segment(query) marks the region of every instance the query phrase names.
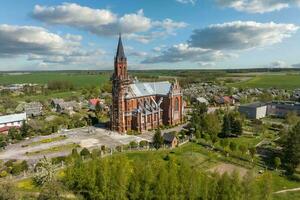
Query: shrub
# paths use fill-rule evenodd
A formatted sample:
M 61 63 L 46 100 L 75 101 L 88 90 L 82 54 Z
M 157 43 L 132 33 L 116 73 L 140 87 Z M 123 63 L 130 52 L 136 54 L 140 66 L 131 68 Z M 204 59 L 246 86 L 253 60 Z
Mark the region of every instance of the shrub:
M 89 150 L 87 148 L 83 148 L 80 153 L 81 156 L 85 157 L 85 158 L 90 156 L 91 155 Z

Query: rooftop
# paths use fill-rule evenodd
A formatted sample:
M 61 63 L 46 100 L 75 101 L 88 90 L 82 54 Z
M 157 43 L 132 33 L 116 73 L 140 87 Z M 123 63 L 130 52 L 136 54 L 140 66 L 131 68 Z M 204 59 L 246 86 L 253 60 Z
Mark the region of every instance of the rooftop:
M 26 120 L 26 113 L 21 113 L 19 114 L 15 114 L 0 116 L 0 124 L 3 124 L 13 122 L 22 121 Z
M 132 84 L 130 84 L 128 94 L 126 97 L 129 98 L 139 97 L 155 95 L 168 95 L 168 94 L 170 91 L 171 87 L 171 83 L 167 81 L 163 82 L 144 82 L 146 83 L 139 82 Z

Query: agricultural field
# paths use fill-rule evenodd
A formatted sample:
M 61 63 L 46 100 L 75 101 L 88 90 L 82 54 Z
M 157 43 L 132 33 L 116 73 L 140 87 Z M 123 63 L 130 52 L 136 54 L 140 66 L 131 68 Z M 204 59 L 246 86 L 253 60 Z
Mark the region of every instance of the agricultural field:
M 228 86 L 238 87 L 243 88 L 270 88 L 274 87 L 276 88 L 292 90 L 300 87 L 300 74 L 286 74 L 282 73 L 276 74 L 272 73 L 274 74 L 264 74 L 255 76 L 248 80 L 238 82 L 234 83 L 229 83 Z
M 0 85 L 17 84 L 25 83 L 46 84 L 50 81 L 58 81 L 56 80 L 64 81 L 68 81 L 72 83 L 75 87 L 94 86 L 100 85 L 105 83 L 109 80 L 110 76 L 110 73 L 105 73 L 95 72 L 91 73 L 85 72 L 32 72 L 34 73 L 14 74 L 0 74 Z

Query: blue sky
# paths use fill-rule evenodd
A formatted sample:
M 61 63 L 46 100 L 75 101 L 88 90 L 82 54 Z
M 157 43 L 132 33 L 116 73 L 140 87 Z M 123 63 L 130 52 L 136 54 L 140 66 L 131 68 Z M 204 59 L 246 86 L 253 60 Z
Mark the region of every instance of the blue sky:
M 0 12 L 0 71 L 13 70 L 33 70 L 112 69 L 118 33 L 122 32 L 127 57 L 130 69 L 216 69 L 265 67 L 276 68 L 287 68 L 299 66 L 300 36 L 299 30 L 300 24 L 300 0 L 153 0 L 79 0 L 75 1 L 43 0 L 38 1 L 30 0 L 9 0 L 1 3 Z

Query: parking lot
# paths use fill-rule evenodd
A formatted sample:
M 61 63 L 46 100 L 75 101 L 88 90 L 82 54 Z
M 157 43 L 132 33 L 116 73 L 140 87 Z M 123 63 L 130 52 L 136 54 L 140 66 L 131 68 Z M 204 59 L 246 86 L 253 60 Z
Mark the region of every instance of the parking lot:
M 71 151 L 73 146 L 77 146 L 81 148 L 99 148 L 103 145 L 109 148 L 113 148 L 119 145 L 124 145 L 128 144 L 132 141 L 139 142 L 143 140 L 150 141 L 154 133 L 146 133 L 138 136 L 128 135 L 121 135 L 115 132 L 110 131 L 103 128 L 96 128 L 83 128 L 63 131 L 62 133 L 49 135 L 50 136 L 40 136 L 23 141 L 16 144 L 12 144 L 7 146 L 5 150 L 0 151 L 0 159 L 3 160 L 17 159 L 18 160 L 26 160 L 30 162 L 35 162 L 45 156 L 50 157 L 55 157 L 68 155 Z M 59 141 L 56 141 L 55 138 L 59 138 L 60 137 Z M 50 141 L 48 142 L 41 142 L 43 141 Z

